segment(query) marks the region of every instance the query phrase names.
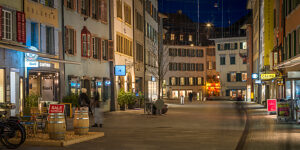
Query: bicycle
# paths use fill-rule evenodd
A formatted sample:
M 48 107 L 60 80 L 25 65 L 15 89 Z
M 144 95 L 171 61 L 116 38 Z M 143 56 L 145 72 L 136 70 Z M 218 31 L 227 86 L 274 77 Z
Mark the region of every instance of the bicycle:
M 0 114 L 0 141 L 6 148 L 11 149 L 15 149 L 22 145 L 25 142 L 26 138 L 26 132 L 24 127 L 20 122 L 19 118 L 15 117 L 11 117 L 7 118 L 4 116 L 8 113 L 5 110 L 3 114 Z

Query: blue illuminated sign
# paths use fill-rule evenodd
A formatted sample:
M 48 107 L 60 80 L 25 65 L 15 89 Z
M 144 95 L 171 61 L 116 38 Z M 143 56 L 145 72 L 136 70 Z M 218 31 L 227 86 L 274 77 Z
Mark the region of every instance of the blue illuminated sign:
M 111 85 L 111 81 L 105 81 L 105 86 L 107 86 Z
M 71 82 L 71 87 L 76 87 L 77 84 L 73 82 Z
M 80 88 L 80 83 L 77 83 L 77 87 Z
M 126 76 L 126 65 L 116 65 L 115 68 L 115 76 Z
M 97 87 L 98 86 L 102 86 L 102 82 L 101 81 L 97 81 L 99 82 L 96 82 Z
M 253 73 L 252 75 L 252 79 L 258 79 L 258 74 L 257 73 Z

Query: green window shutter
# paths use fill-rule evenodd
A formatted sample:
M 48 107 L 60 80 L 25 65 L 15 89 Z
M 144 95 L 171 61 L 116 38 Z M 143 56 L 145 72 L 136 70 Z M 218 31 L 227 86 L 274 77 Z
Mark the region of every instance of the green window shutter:
M 228 74 L 227 72 L 227 82 L 230 82 L 231 77 L 229 72 Z

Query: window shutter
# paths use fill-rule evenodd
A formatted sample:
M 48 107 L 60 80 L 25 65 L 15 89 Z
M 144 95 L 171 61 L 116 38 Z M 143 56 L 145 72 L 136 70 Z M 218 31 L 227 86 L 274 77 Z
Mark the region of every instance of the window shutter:
M 22 37 L 22 12 L 17 11 L 17 15 L 16 13 L 17 17 L 17 41 L 19 42 L 23 42 Z
M 102 56 L 102 43 L 100 42 L 102 42 L 101 38 L 97 38 L 98 42 L 98 46 L 99 54 L 98 58 L 101 62 L 102 58 L 101 60 Z
M 98 0 L 97 3 L 98 6 L 95 6 L 97 10 L 96 13 L 96 17 L 99 21 L 101 18 L 102 10 L 101 6 L 102 8 L 102 4 L 103 2 L 102 1 L 104 0 Z
M 64 40 L 65 44 L 65 53 L 69 53 L 69 32 L 68 34 L 69 31 L 67 27 L 65 27 L 65 37 L 64 35 L 65 41 Z
M 106 0 L 101 0 L 100 7 L 99 7 L 101 14 L 99 15 L 101 15 L 99 19 L 102 19 L 100 20 L 104 21 L 104 14 L 105 16 L 104 11 L 105 11 L 104 8 L 104 1 Z
M 18 33 L 17 28 L 18 28 L 17 25 L 17 11 L 11 11 L 11 16 L 12 14 L 11 18 L 12 16 L 11 20 L 12 18 L 11 22 L 12 20 L 12 27 L 11 25 L 12 29 L 12 40 L 14 41 L 18 41 L 17 38 L 17 31 Z
M 170 76 L 169 79 L 169 85 L 172 85 L 171 78 Z
M 74 43 L 73 41 L 74 45 L 74 55 L 78 54 L 77 53 L 77 40 L 76 36 L 77 38 L 76 34 L 76 30 L 73 30 L 73 37 Z
M 208 60 L 206 65 L 207 67 L 207 71 L 209 68 L 209 61 Z
M 108 40 L 108 59 L 109 61 L 113 61 L 114 57 L 114 45 L 112 40 Z
M 204 85 L 204 81 L 205 83 L 204 78 L 204 77 L 201 77 L 201 84 Z
M 77 9 L 79 14 L 81 14 L 81 7 L 82 3 L 81 5 L 82 1 L 83 0 L 77 0 L 78 8 L 79 9 Z
M 187 77 L 185 77 L 185 85 L 189 85 L 189 78 Z
M 53 4 L 54 2 L 53 6 L 54 8 L 58 8 L 59 4 L 58 0 L 53 0 Z
M 73 10 L 76 10 L 77 4 L 77 0 L 72 0 L 73 4 Z
M 88 16 L 92 17 L 92 7 L 93 3 L 92 5 L 92 0 L 87 0 L 87 3 L 89 3 L 88 7 L 89 6 L 88 14 L 89 12 Z M 95 7 L 97 7 L 96 5 Z
M 2 6 L 0 6 L 0 41 L 2 38 Z
M 229 72 L 228 74 L 227 72 L 227 82 L 230 82 L 231 77 Z
M 213 69 L 216 69 L 216 62 L 213 62 Z
M 21 15 L 21 21 L 22 19 L 21 23 L 22 21 L 21 28 L 22 28 L 21 31 L 21 38 L 23 43 L 25 44 L 26 42 L 26 22 L 25 15 L 23 12 Z

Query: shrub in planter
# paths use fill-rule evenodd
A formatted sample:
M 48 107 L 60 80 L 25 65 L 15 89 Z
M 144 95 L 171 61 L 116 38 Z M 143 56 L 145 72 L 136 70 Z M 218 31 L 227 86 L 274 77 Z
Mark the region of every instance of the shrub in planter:
M 71 103 L 72 105 L 72 107 L 77 107 L 78 105 L 78 97 L 79 99 L 78 95 L 74 94 L 73 94 L 63 97 L 62 102 L 65 103 Z
M 120 110 L 125 110 L 125 107 L 127 103 L 126 96 L 126 94 L 124 90 L 122 89 L 121 89 L 118 95 L 118 96 L 117 100 L 119 105 L 120 105 Z
M 128 109 L 134 109 L 135 108 L 136 100 L 136 95 L 135 97 L 134 93 L 130 92 L 128 92 L 127 91 L 126 96 L 128 107 Z

